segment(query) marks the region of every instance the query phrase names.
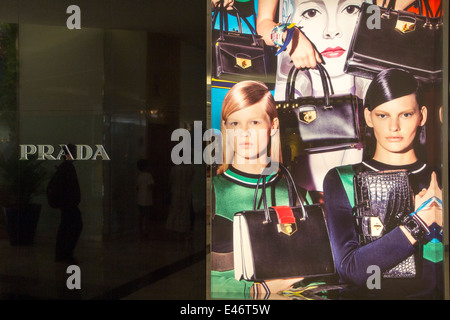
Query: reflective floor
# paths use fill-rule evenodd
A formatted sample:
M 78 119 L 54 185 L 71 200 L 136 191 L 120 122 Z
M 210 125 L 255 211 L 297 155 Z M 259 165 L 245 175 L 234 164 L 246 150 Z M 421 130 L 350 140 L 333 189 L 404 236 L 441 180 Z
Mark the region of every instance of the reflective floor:
M 179 299 L 186 300 L 205 299 L 206 273 L 204 226 L 196 225 L 191 235 L 187 238 L 175 237 L 164 229 L 164 225 L 160 223 L 154 226 L 153 236 L 142 239 L 131 237 L 108 241 L 102 243 L 80 240 L 75 251 L 81 276 L 81 289 L 68 290 L 66 283 L 72 273 L 67 273 L 68 264 L 54 261 L 54 240 L 36 239 L 32 246 L 11 246 L 8 239 L 3 236 L 0 240 L 0 256 L 3 257 L 0 262 L 0 299 L 59 299 L 108 300 L 129 299 L 138 300 Z

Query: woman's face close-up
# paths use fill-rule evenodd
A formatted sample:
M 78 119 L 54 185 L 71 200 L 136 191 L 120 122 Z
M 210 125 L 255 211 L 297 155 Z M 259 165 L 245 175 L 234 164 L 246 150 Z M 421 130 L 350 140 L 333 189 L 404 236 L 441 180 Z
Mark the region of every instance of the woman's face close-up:
M 377 140 L 376 153 L 380 154 L 397 153 L 405 153 L 411 150 L 419 127 L 424 125 L 426 121 L 426 107 L 420 107 L 417 103 L 415 94 L 410 94 L 405 96 L 386 102 L 378 106 L 371 111 L 365 108 L 365 118 L 368 126 L 373 127 L 376 140 Z
M 226 131 L 227 145 L 232 147 L 234 151 L 234 162 L 242 164 L 255 163 L 260 163 L 256 161 L 263 155 L 267 155 L 267 147 L 269 140 L 272 126 L 272 122 L 265 110 L 265 101 L 261 101 L 248 107 L 232 113 L 224 123 Z
M 344 66 L 349 47 L 363 0 L 295 0 L 295 11 L 292 22 L 295 22 L 314 45 L 325 61 L 328 73 L 332 76 L 338 76 L 344 74 Z

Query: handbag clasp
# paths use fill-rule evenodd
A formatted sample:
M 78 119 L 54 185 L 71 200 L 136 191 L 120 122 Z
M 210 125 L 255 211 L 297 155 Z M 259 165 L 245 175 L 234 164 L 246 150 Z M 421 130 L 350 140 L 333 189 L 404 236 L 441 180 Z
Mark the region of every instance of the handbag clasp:
M 252 62 L 251 58 L 245 55 L 239 55 L 241 56 L 236 56 L 236 67 L 240 67 L 240 68 L 244 69 L 244 70 L 249 68 L 252 67 Z
M 298 111 L 298 120 L 304 123 L 308 124 L 317 119 L 317 112 L 315 106 L 311 105 L 306 105 L 308 106 L 302 106 Z
M 415 17 L 407 16 L 401 16 L 399 13 L 397 20 L 395 28 L 398 31 L 404 34 L 410 32 L 415 31 L 416 25 L 416 21 Z
M 277 225 L 278 232 L 281 232 L 289 236 L 290 236 L 297 231 L 297 224 L 295 223 L 289 223 L 281 224 L 281 223 Z
M 277 214 L 278 220 L 277 228 L 279 233 L 280 232 L 290 236 L 293 234 L 297 231 L 297 226 L 293 212 L 291 207 L 287 206 L 275 206 L 271 208 L 273 208 Z
M 370 232 L 371 236 L 376 237 L 382 236 L 381 235 L 384 229 L 384 226 L 379 217 L 370 217 Z

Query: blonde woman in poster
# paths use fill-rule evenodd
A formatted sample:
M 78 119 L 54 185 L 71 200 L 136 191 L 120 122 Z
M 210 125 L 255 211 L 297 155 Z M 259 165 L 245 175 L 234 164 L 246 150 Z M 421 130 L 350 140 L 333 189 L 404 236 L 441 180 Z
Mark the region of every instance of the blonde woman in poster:
M 264 83 L 255 81 L 242 81 L 232 87 L 225 97 L 222 110 L 222 121 L 221 130 L 224 142 L 223 161 L 217 175 L 212 178 L 212 220 L 211 287 L 211 298 L 251 299 L 261 299 L 289 288 L 301 279 L 288 279 L 270 280 L 259 283 L 243 280 L 237 281 L 234 276 L 233 251 L 233 217 L 235 213 L 245 210 L 251 210 L 253 206 L 256 185 L 259 177 L 270 161 L 275 162 L 281 162 L 278 118 L 274 100 L 272 95 Z M 274 189 L 274 194 L 277 205 L 289 205 L 289 198 L 286 180 L 275 170 L 266 177 L 268 191 Z M 271 197 L 268 198 L 268 206 L 272 205 Z
M 287 30 L 282 35 L 277 29 L 277 23 L 293 23 L 298 27 L 293 34 L 291 40 L 284 51 L 280 52 L 278 56 L 275 91 L 275 100 L 280 101 L 285 100 L 285 91 L 287 76 L 292 66 L 303 69 L 297 76 L 295 92 L 297 96 L 315 96 L 319 97 L 324 95 L 323 88 L 319 72 L 315 68 L 317 63 L 323 63 L 330 76 L 335 94 L 354 94 L 363 100 L 365 91 L 370 81 L 349 75 L 344 72 L 344 65 L 363 0 L 281 0 L 277 1 L 269 0 L 258 0 L 257 30 L 267 45 L 274 46 L 276 42 L 283 43 L 287 35 Z M 317 191 L 319 202 L 322 196 L 324 177 L 328 170 L 336 166 L 360 162 L 362 158 L 362 145 L 356 148 L 316 153 L 298 153 L 295 161 L 298 165 L 292 167 L 294 177 L 300 185 L 310 191 Z M 398 1 L 396 8 L 405 7 L 414 1 Z M 276 39 L 281 36 L 283 40 Z M 275 17 L 278 10 L 279 16 Z

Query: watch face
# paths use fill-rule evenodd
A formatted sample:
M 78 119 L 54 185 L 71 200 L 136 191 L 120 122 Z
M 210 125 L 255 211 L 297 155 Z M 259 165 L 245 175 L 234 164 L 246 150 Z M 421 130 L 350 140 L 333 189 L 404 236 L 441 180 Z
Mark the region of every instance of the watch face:
M 416 221 L 412 219 L 408 221 L 405 226 L 409 229 L 414 229 L 418 227 L 418 225 Z
M 409 230 L 411 230 L 417 228 L 419 226 L 417 222 L 414 220 L 412 219 L 408 221 L 405 225 Z

